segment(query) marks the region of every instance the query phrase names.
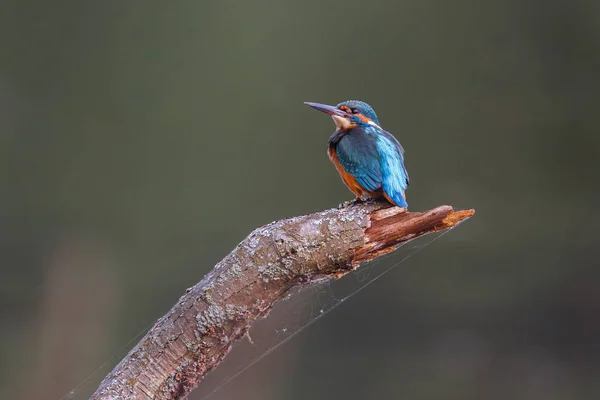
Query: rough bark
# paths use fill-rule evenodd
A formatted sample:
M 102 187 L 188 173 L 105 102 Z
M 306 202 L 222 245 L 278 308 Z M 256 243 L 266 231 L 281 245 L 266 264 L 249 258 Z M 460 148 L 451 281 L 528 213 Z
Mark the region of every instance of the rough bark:
M 229 351 L 234 341 L 243 337 L 256 319 L 266 316 L 276 301 L 284 298 L 287 292 L 299 285 L 306 285 L 329 278 L 339 278 L 355 269 L 362 263 L 394 250 L 398 245 L 425 234 L 449 228 L 473 215 L 475 210 L 453 211 L 451 206 L 441 206 L 426 212 L 408 212 L 384 202 L 369 202 L 274 222 L 256 229 L 206 275 L 203 280 L 187 290 L 171 310 L 159 320 L 130 352 L 102 382 L 91 399 L 182 399 L 196 387 L 205 374 L 217 367 Z

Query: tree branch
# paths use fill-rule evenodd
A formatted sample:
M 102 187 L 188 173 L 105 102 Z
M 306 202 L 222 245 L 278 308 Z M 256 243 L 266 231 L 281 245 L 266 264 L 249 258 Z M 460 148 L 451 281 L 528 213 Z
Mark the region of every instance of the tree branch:
M 374 201 L 278 221 L 256 229 L 206 275 L 202 281 L 187 290 L 174 307 L 156 323 L 142 339 L 103 381 L 91 399 L 183 399 L 208 372 L 216 368 L 230 350 L 233 343 L 244 336 L 255 320 L 266 316 L 276 301 L 284 298 L 287 292 L 298 285 L 307 286 L 327 278 L 339 278 L 355 269 L 362 263 L 394 250 L 399 245 L 422 235 L 449 228 L 473 215 L 475 210 L 453 211 L 451 206 L 441 206 L 426 212 L 407 212 L 388 203 Z

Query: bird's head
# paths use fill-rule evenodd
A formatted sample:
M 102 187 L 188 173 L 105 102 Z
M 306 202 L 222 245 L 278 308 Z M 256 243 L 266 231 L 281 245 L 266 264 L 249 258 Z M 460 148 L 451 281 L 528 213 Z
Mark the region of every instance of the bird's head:
M 376 127 L 380 129 L 378 118 L 375 112 L 371 106 L 364 102 L 356 100 L 350 100 L 339 103 L 337 106 L 332 106 L 318 103 L 304 102 L 311 107 L 330 115 L 333 119 L 338 130 L 348 130 L 363 125 L 368 125 Z

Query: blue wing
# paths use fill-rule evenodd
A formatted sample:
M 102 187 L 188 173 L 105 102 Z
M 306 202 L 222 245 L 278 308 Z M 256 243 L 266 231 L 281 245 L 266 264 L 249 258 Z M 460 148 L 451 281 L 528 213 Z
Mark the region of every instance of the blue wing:
M 368 191 L 375 191 L 381 188 L 383 178 L 380 166 L 379 155 L 376 136 L 357 131 L 344 135 L 337 144 L 336 151 L 340 162 L 344 169 L 356 179 L 359 185 Z
M 389 198 L 397 205 L 401 207 L 407 207 L 404 193 L 409 183 L 408 173 L 404 165 L 404 150 L 396 138 L 389 132 L 371 127 L 359 130 L 354 130 L 350 133 L 343 136 L 337 144 L 336 149 L 339 160 L 346 171 L 352 175 L 362 187 L 368 191 L 376 191 L 382 189 Z
M 398 141 L 393 135 L 386 131 L 381 131 L 377 138 L 377 147 L 380 158 L 380 166 L 382 177 L 382 187 L 387 196 L 393 200 L 395 204 L 401 207 L 407 207 L 404 193 L 409 184 L 409 177 L 406 169 L 404 165 L 404 150 Z

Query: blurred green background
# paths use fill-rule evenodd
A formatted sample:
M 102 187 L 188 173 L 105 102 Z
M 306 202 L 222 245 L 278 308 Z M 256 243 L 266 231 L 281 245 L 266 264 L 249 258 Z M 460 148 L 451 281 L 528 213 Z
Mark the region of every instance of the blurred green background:
M 216 394 L 213 399 L 598 399 L 600 395 L 600 289 L 598 226 L 600 127 L 600 3 L 591 1 L 441 0 L 331 2 L 311 0 L 192 2 L 127 1 L 53 2 L 6 0 L 0 7 L 0 383 L 0 398 L 59 399 L 116 354 L 74 397 L 85 399 L 128 347 L 128 341 L 168 310 L 185 290 L 198 281 L 252 229 L 276 219 L 318 211 L 352 198 L 327 158 L 326 143 L 335 126 L 327 117 L 301 104 L 304 100 L 331 103 L 357 98 L 373 104 L 383 126 L 403 143 L 412 184 L 407 195 L 412 210 L 423 210 L 442 204 L 478 210 L 475 217 L 365 289 Z M 397 263 L 400 258 L 391 256 L 383 264 Z

